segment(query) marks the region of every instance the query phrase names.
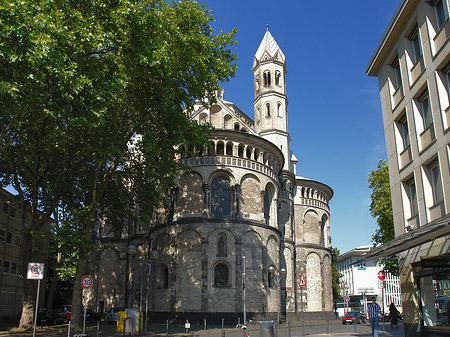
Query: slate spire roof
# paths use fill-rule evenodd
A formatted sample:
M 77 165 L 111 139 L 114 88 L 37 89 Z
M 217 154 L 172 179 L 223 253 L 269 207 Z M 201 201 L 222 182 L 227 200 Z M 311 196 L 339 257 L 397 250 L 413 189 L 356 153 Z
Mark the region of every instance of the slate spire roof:
M 269 25 L 267 25 L 267 29 L 265 34 L 263 38 L 255 55 L 255 58 L 259 61 L 260 61 L 265 51 L 273 58 L 278 52 L 278 58 L 283 61 L 285 61 L 285 56 L 283 53 L 275 40 L 269 30 Z

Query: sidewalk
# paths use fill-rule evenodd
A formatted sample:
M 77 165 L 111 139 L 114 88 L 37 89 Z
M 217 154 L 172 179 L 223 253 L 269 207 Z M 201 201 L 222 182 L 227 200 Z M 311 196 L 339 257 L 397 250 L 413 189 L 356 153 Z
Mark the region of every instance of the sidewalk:
M 371 337 L 370 325 L 366 323 L 353 326 L 354 325 L 331 324 L 327 327 L 326 325 L 308 326 L 304 326 L 304 332 L 305 336 L 312 337 L 337 336 L 344 337 L 353 337 L 357 336 L 366 337 Z M 221 329 L 214 329 L 190 331 L 189 333 L 173 332 L 169 331 L 169 336 L 174 337 L 195 337 L 201 335 L 208 335 L 208 337 L 243 337 L 242 330 L 235 328 L 226 328 L 223 333 Z M 96 324 L 89 324 L 86 328 L 86 333 L 91 337 L 110 337 L 127 336 L 122 333 L 116 332 L 116 327 L 102 322 L 98 333 Z M 68 337 L 68 324 L 63 325 L 46 327 L 37 327 L 36 336 L 43 337 Z M 289 328 L 286 326 L 281 326 L 275 333 L 275 337 L 298 337 L 303 336 L 303 328 L 297 326 Z M 384 332 L 382 324 L 380 326 L 379 337 L 404 336 L 403 323 L 399 323 L 398 329 L 391 329 L 389 323 L 386 323 Z M 12 331 L 0 331 L 0 337 L 6 336 L 17 337 L 29 337 L 33 335 L 33 331 Z M 260 337 L 259 324 L 250 326 L 249 332 L 250 337 Z M 146 333 L 143 333 L 139 336 L 167 337 L 166 333 L 162 331 L 154 331 Z M 75 336 L 73 332 L 69 336 L 71 337 Z M 177 330 L 172 326 L 172 331 Z

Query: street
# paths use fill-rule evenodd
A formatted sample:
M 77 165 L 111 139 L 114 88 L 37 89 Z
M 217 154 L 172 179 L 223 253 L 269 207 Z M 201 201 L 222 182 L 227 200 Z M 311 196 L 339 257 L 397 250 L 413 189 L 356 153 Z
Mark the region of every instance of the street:
M 316 336 L 339 336 L 343 337 L 352 336 L 371 336 L 370 326 L 368 323 L 355 325 L 344 325 L 332 322 L 335 324 L 325 325 L 304 326 L 304 332 L 305 336 L 315 337 Z M 205 330 L 198 328 L 198 330 L 193 329 L 188 333 L 182 332 L 181 323 L 179 328 L 171 327 L 169 331 L 169 336 L 190 336 L 207 335 L 211 337 L 243 337 L 243 331 L 237 328 L 226 328 L 223 335 L 222 329 L 209 329 Z M 111 336 L 125 336 L 125 334 L 116 332 L 116 325 L 109 325 L 104 322 L 100 322 L 98 332 L 96 324 L 89 324 L 86 329 L 87 335 L 91 337 L 102 336 L 100 337 Z M 44 337 L 69 337 L 68 333 L 68 324 L 48 327 L 38 327 L 36 336 Z M 274 331 L 275 337 L 296 337 L 303 336 L 303 328 L 298 326 L 289 328 L 288 326 L 284 325 L 278 329 L 278 335 L 276 330 Z M 385 331 L 381 323 L 379 336 L 404 336 L 403 323 L 399 323 L 398 329 L 392 329 L 389 323 L 385 323 Z M 18 332 L 12 331 L 0 331 L 0 336 L 29 337 L 33 334 L 32 330 L 24 332 Z M 150 328 L 148 333 L 141 334 L 141 336 L 166 336 L 166 332 L 162 332 L 160 328 Z M 259 323 L 254 325 L 249 325 L 249 333 L 250 337 L 260 337 Z M 70 337 L 72 337 L 77 334 L 71 333 Z

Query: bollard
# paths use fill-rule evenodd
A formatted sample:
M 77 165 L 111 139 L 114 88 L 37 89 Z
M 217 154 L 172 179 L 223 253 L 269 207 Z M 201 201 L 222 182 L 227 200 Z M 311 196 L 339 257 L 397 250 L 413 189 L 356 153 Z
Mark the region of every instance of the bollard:
M 225 337 L 224 322 L 224 318 L 222 318 L 222 337 Z
M 204 319 L 204 330 L 206 331 L 207 330 L 207 326 L 206 319 Z
M 167 320 L 166 323 L 166 334 L 168 337 L 169 333 L 169 320 Z
M 188 332 L 189 334 L 190 324 L 186 318 L 185 329 L 187 334 Z
M 68 332 L 67 337 L 70 337 L 71 329 L 71 321 L 69 321 L 68 328 Z
M 356 322 L 355 321 L 353 322 L 354 328 L 354 332 L 356 332 Z
M 329 320 L 327 317 L 327 330 L 326 331 L 328 335 L 329 333 Z
M 288 337 L 291 337 L 291 328 L 290 321 L 288 321 Z

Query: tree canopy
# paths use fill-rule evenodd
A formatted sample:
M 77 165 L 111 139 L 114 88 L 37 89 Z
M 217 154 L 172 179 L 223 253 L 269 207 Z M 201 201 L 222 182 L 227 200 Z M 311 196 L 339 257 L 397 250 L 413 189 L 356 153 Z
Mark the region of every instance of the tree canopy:
M 179 2 L 124 0 L 87 1 L 14 0 L 0 4 L 0 173 L 3 185 L 12 184 L 19 194 L 21 205 L 30 205 L 33 216 L 28 226 L 22 221 L 24 240 L 21 259 L 24 266 L 32 257 L 32 232 L 39 231 L 57 207 L 70 213 L 71 224 L 81 237 L 88 239 L 92 229 L 100 219 L 107 221 L 113 230 L 120 231 L 126 217 L 132 210 L 139 209 L 139 216 L 144 220 L 149 220 L 154 208 L 160 201 L 162 193 L 170 187 L 181 164 L 174 159 L 180 144 L 201 148 L 205 144 L 208 127 L 199 125 L 188 118 L 195 101 L 212 102 L 218 83 L 235 74 L 234 55 L 231 50 L 234 32 L 213 35 L 210 25 L 213 18 L 205 7 L 189 0 Z M 25 327 L 31 323 L 34 293 L 31 284 L 25 280 L 21 326 Z M 77 278 L 82 274 L 88 249 L 83 249 L 77 269 Z M 75 279 L 74 298 L 81 298 L 80 281 Z M 80 303 L 73 303 L 74 323 L 76 328 Z
M 372 188 L 371 197 L 370 212 L 372 217 L 376 219 L 378 227 L 372 237 L 372 241 L 376 244 L 381 244 L 386 243 L 395 238 L 393 216 L 391 196 L 388 167 L 385 160 L 380 160 L 378 164 L 377 169 L 370 172 L 368 181 L 369 183 L 369 188 Z M 385 270 L 387 270 L 393 274 L 398 276 L 398 261 L 397 257 L 389 257 L 381 260 L 380 262 L 385 266 Z

